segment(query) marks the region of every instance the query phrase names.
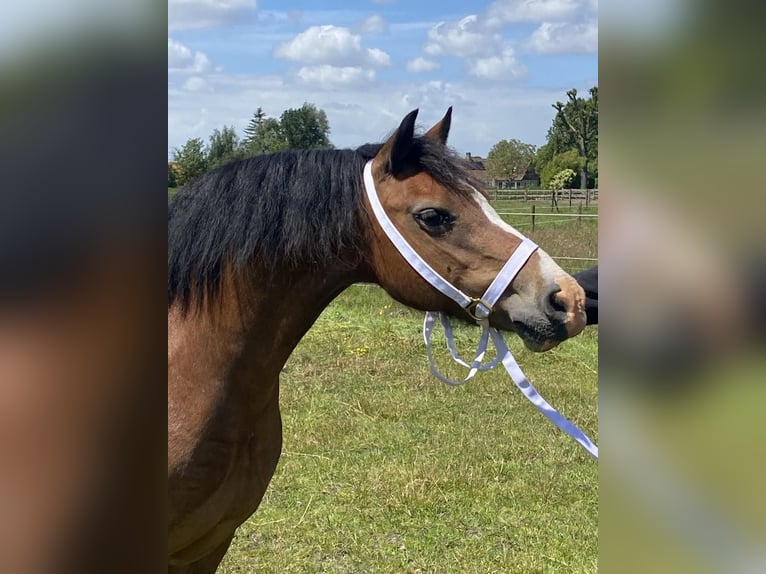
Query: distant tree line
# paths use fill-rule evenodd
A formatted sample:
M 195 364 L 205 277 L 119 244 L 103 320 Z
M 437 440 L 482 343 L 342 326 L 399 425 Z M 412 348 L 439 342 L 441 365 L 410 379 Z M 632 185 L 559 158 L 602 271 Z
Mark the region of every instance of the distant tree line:
M 539 148 L 516 139 L 502 140 L 494 145 L 487 156 L 486 167 L 490 179 L 509 180 L 532 166 L 540 177 L 542 188 L 551 189 L 554 181 L 562 181 L 563 173 L 575 172 L 569 184 L 577 188 L 596 187 L 598 180 L 598 87 L 592 87 L 586 98 L 580 97 L 575 89 L 568 90 L 566 103 L 560 101 L 551 105 L 558 111 L 548 131 L 545 144 Z M 257 108 L 240 138 L 233 127 L 227 126 L 216 130 L 209 136 L 207 144 L 200 138 L 189 139 L 182 147 L 173 151 L 173 160 L 168 167 L 168 187 L 182 186 L 210 170 L 236 159 L 288 149 L 332 148 L 329 123 L 325 112 L 309 102 L 299 108 L 286 110 L 277 118 L 268 116 L 261 107 Z
M 489 177 L 500 180 L 508 180 L 527 169 L 531 164 L 541 179 L 541 186 L 545 189 L 551 189 L 553 182 L 562 182 L 562 172 L 575 172 L 569 184 L 576 188 L 596 187 L 598 179 L 598 87 L 592 87 L 587 98 L 579 97 L 577 91 L 573 89 L 567 92 L 567 103 L 557 102 L 551 105 L 558 111 L 547 134 L 546 143 L 538 149 L 533 145 L 524 143 L 516 139 L 502 140 L 494 145 L 487 156 L 486 166 Z
M 333 148 L 329 138 L 330 128 L 326 113 L 311 103 L 305 103 L 299 108 L 285 110 L 279 118 L 268 117 L 262 108 L 258 107 L 240 138 L 233 126 L 225 126 L 221 129 L 215 129 L 208 139 L 207 145 L 202 138 L 191 138 L 181 147 L 173 150 L 172 156 L 173 160 L 168 166 L 168 187 L 182 186 L 209 171 L 234 160 L 289 149 L 302 149 Z

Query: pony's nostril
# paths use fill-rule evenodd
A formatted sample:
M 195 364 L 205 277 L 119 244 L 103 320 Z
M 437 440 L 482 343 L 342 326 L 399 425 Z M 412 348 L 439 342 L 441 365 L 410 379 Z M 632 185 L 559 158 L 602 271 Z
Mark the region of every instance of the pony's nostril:
M 566 314 L 568 311 L 566 301 L 560 297 L 562 289 L 556 284 L 547 295 L 546 305 L 548 313 L 552 315 L 562 313 Z
M 549 305 L 551 309 L 555 312 L 560 312 L 567 313 L 568 309 L 566 303 L 563 299 L 559 297 L 560 288 L 557 291 L 550 294 L 549 297 Z

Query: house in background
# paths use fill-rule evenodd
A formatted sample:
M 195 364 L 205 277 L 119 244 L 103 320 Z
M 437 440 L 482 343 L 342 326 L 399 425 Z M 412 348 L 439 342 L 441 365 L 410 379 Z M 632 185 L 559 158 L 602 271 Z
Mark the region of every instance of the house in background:
M 500 189 L 509 189 L 532 188 L 539 189 L 541 181 L 531 162 L 525 169 L 515 172 L 510 179 L 504 180 L 494 179 L 490 178 L 486 170 L 485 159 L 479 156 L 474 156 L 468 151 L 465 156 L 466 161 L 470 164 L 470 171 L 473 176 L 484 183 L 488 187 Z
M 532 188 L 539 189 L 541 184 L 541 180 L 532 163 L 530 163 L 524 170 L 520 170 L 513 174 L 512 178 L 506 182 L 508 184 L 506 188 L 514 189 L 523 188 Z
M 469 152 L 465 153 L 465 158 L 469 165 L 469 170 L 472 176 L 484 183 L 488 187 L 493 187 L 493 182 L 487 173 L 485 165 L 485 159 L 479 156 L 474 156 Z

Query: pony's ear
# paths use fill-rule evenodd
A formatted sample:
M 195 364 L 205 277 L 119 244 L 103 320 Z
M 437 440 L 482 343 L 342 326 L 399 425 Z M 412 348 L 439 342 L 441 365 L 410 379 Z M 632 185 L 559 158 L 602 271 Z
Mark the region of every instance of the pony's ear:
M 425 137 L 439 141 L 445 146 L 446 144 L 451 124 L 452 106 L 450 106 L 447 111 L 444 117 L 426 132 L 423 137 Z
M 383 145 L 376 156 L 376 164 L 386 172 L 395 175 L 402 172 L 406 165 L 406 159 L 413 142 L 415 121 L 419 110 L 415 109 L 405 116 L 398 128 Z

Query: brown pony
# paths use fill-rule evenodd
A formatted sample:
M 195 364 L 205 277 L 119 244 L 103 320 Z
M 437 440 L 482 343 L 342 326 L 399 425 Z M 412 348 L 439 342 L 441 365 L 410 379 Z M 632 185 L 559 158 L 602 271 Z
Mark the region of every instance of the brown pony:
M 374 219 L 363 195 L 363 165 L 372 157 L 374 180 L 384 208 L 411 245 L 444 277 L 468 295 L 481 295 L 522 239 L 520 235 L 498 217 L 461 160 L 446 147 L 452 111 L 421 137 L 413 133 L 417 110 L 411 112 L 383 145 L 367 145 L 355 150 L 320 150 L 284 152 L 239 161 L 211 172 L 179 193 L 169 206 L 168 415 L 169 529 L 169 573 L 213 573 L 227 550 L 236 529 L 257 509 L 279 460 L 282 439 L 279 403 L 279 374 L 288 357 L 323 309 L 348 286 L 361 282 L 380 284 L 396 300 L 420 310 L 444 311 L 466 318 L 465 312 L 423 280 L 398 253 Z M 530 349 L 543 351 L 580 332 L 585 324 L 583 289 L 539 249 L 516 277 L 490 317 L 493 326 L 518 333 Z

